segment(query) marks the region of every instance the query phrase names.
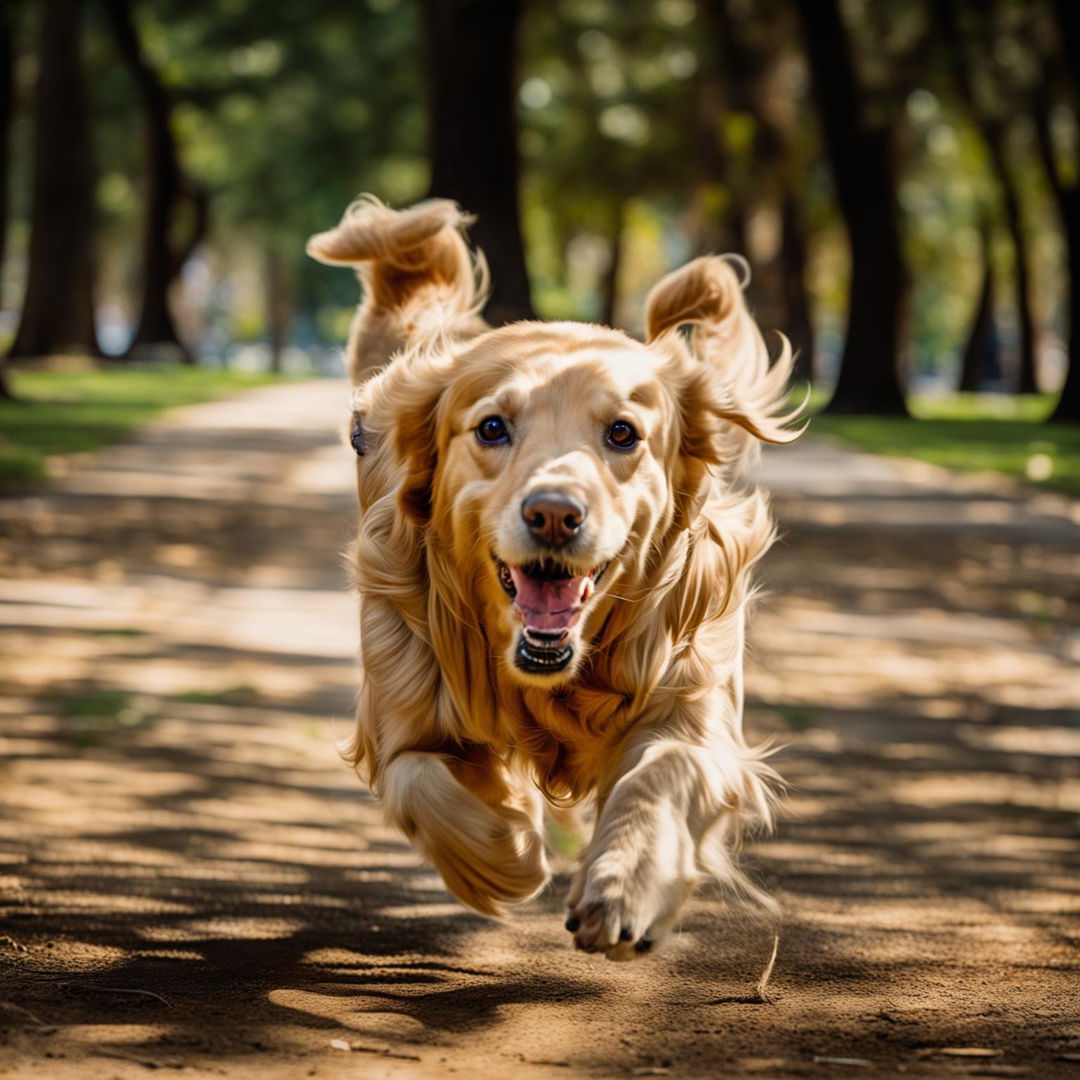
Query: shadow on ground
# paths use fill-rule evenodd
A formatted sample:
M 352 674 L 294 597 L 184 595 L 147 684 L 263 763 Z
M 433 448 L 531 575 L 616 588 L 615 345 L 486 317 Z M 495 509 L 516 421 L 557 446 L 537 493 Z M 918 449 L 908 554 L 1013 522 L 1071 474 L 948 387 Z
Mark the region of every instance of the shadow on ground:
M 769 594 L 754 619 L 749 727 L 787 744 L 777 760 L 792 789 L 777 837 L 754 844 L 747 857 L 785 909 L 771 1003 L 759 1002 L 753 988 L 772 947 L 772 926 L 703 895 L 666 953 L 620 967 L 570 952 L 560 919 L 565 876 L 501 925 L 462 911 L 394 833 L 335 754 L 355 693 L 355 620 L 338 557 L 352 528 L 351 463 L 333 431 L 344 391 L 319 382 L 195 408 L 73 471 L 53 493 L 2 503 L 3 670 L 0 726 L 0 1076 L 126 1077 L 165 1067 L 197 1075 L 330 1076 L 528 1075 L 823 1076 L 859 1069 L 814 1058 L 864 1059 L 874 1074 L 1080 1076 L 1078 968 L 1080 753 L 1075 680 L 1079 545 L 1068 505 L 914 479 L 881 463 L 808 444 L 770 459 L 767 472 L 786 534 L 765 565 Z M 982 1057 L 940 1055 L 948 1047 L 988 1052 Z

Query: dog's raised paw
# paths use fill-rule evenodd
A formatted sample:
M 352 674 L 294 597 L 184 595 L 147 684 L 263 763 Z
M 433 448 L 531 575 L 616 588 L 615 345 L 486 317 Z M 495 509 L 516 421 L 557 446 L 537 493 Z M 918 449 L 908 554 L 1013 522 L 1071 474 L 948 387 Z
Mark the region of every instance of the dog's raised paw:
M 574 948 L 591 953 L 603 953 L 609 960 L 628 961 L 648 955 L 673 928 L 680 909 L 695 885 L 693 864 L 685 855 L 691 848 L 687 845 L 668 844 L 610 848 L 591 858 L 587 857 L 574 876 L 567 899 L 568 916 L 564 925 L 573 936 Z
M 574 948 L 589 953 L 602 953 L 609 959 L 619 961 L 633 960 L 647 954 L 652 948 L 659 932 L 651 927 L 636 929 L 633 920 L 623 909 L 623 905 L 616 901 L 600 900 L 581 904 L 568 917 L 565 924 L 567 930 L 573 935 Z

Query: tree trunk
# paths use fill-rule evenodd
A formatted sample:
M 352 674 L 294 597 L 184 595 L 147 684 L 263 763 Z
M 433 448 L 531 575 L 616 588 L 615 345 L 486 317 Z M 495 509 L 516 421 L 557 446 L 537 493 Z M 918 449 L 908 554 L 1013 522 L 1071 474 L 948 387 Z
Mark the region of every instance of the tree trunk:
M 837 0 L 796 0 L 814 89 L 835 184 L 838 203 L 849 234 L 851 251 L 851 282 L 847 332 L 837 386 L 827 412 L 907 415 L 898 369 L 905 288 L 896 199 L 896 186 L 888 129 L 870 129 L 861 116 L 861 94 Z
M 1035 122 L 1038 144 L 1045 172 L 1060 215 L 1066 256 L 1067 278 L 1068 364 L 1065 382 L 1058 402 L 1049 420 L 1057 421 L 1080 422 L 1080 182 L 1074 180 L 1069 187 L 1057 166 L 1050 128 L 1050 105 L 1045 99 L 1036 105 Z
M 1068 330 L 1068 365 L 1065 382 L 1050 421 L 1080 423 L 1080 182 L 1074 170 L 1068 186 L 1057 168 L 1050 136 L 1048 107 L 1043 103 L 1035 120 L 1041 156 L 1061 217 L 1066 249 Z M 1074 66 L 1080 45 L 1080 13 L 1074 0 L 1054 0 L 1053 10 L 1064 45 L 1065 72 L 1074 113 L 1080 108 L 1080 91 Z
M 980 133 L 990 155 L 992 167 L 1002 194 L 1005 221 L 1014 250 L 1014 274 L 1015 300 L 1019 325 L 1019 359 L 1016 393 L 1034 393 L 1038 392 L 1036 360 L 1036 327 L 1031 304 L 1030 265 L 1027 241 L 1024 233 L 1019 193 L 1007 162 L 1006 127 L 1002 121 L 988 116 L 980 106 L 957 19 L 955 0 L 936 0 L 933 11 L 935 20 L 945 44 L 956 87 L 967 110 Z
M 180 341 L 169 306 L 169 291 L 178 270 L 170 246 L 170 231 L 181 194 L 181 176 L 175 144 L 170 124 L 171 107 L 165 87 L 142 53 L 133 19 L 130 0 L 106 0 L 105 6 L 117 46 L 140 91 L 144 116 L 144 219 L 141 248 L 142 268 L 139 314 L 134 335 L 126 356 L 137 359 L 143 354 L 170 351 L 186 362 L 193 362 L 190 353 Z
M 533 317 L 520 220 L 515 77 L 516 35 L 524 0 L 422 0 L 422 8 L 429 101 L 429 141 L 432 169 L 430 195 L 454 199 L 478 217 L 471 236 L 487 257 L 492 273 L 492 289 L 486 314 L 493 323 Z
M 1073 188 L 1067 199 L 1069 210 L 1062 209 L 1063 216 L 1069 219 L 1065 227 L 1068 271 L 1067 305 L 1068 311 L 1068 364 L 1066 378 L 1057 405 L 1049 420 L 1056 422 L 1080 423 L 1080 192 Z
M 40 66 L 34 114 L 35 141 L 28 276 L 20 324 L 9 357 L 46 356 L 69 348 L 100 355 L 95 331 L 92 292 L 94 269 L 93 238 L 94 192 L 86 91 L 81 63 L 82 0 L 44 0 L 39 55 Z
M 751 63 L 736 38 L 736 29 L 728 7 L 728 0 L 699 0 L 699 9 L 704 17 L 707 39 L 703 52 L 703 63 L 698 92 L 698 155 L 699 187 L 696 210 L 697 249 L 702 253 L 733 252 L 746 256 L 748 252 L 746 223 L 748 215 L 745 199 L 744 165 L 736 160 L 727 141 L 726 121 L 733 112 L 750 112 Z
M 191 219 L 186 238 L 171 252 L 172 260 L 170 268 L 171 281 L 177 281 L 184 265 L 205 238 L 209 230 L 209 193 L 205 185 L 189 178 L 182 194 L 190 206 Z
M 797 354 L 792 376 L 793 381 L 814 382 L 814 334 L 809 293 L 806 284 L 807 247 L 805 230 L 796 192 L 786 183 L 781 208 L 781 229 L 780 271 L 785 314 L 784 332 Z
M 615 326 L 615 316 L 618 297 L 618 279 L 622 262 L 625 221 L 625 203 L 617 196 L 613 209 L 613 219 L 609 245 L 609 261 L 601 280 L 601 304 L 600 323 L 609 326 Z
M 266 249 L 265 266 L 265 278 L 268 338 L 270 351 L 270 371 L 279 375 L 283 369 L 283 355 L 288 339 L 288 324 L 289 320 L 288 295 L 285 285 L 285 272 L 279 252 L 271 246 Z
M 14 95 L 13 4 L 9 3 L 0 8 L 0 287 L 3 283 L 2 272 L 5 258 L 9 204 L 8 178 L 10 166 L 10 150 Z M 0 399 L 10 399 L 12 395 L 6 376 L 3 360 L 0 358 Z M 4 307 L 3 298 L 0 294 L 0 310 Z
M 957 390 L 961 392 L 977 392 L 982 388 L 989 369 L 995 364 L 998 350 L 996 337 L 994 311 L 994 274 L 991 251 L 989 228 L 984 226 L 983 241 L 984 270 L 979 296 L 966 345 L 961 362 Z
M 986 138 L 992 161 L 1001 186 L 1006 223 L 1014 248 L 1014 268 L 1015 300 L 1019 325 L 1019 362 L 1015 392 L 1022 394 L 1039 393 L 1036 363 L 1036 328 L 1031 304 L 1030 265 L 1027 244 L 1023 229 L 1022 216 L 1018 191 L 1007 166 L 1003 134 L 996 130 L 1001 126 L 997 124 L 988 124 Z
M 795 380 L 812 379 L 813 340 L 809 296 L 805 285 L 806 237 L 798 200 L 792 139 L 769 105 L 775 89 L 769 85 L 770 69 L 778 60 L 777 42 L 786 39 L 785 19 L 777 17 L 780 10 L 737 10 L 731 0 L 699 0 L 708 42 L 702 82 L 699 155 L 707 191 L 725 185 L 729 195 L 723 221 L 724 245 L 749 256 L 748 221 L 751 209 L 766 204 L 776 204 L 780 220 L 780 245 L 775 260 L 764 266 L 755 266 L 751 287 L 759 310 L 771 310 L 774 322 L 782 328 L 796 352 Z M 755 136 L 741 154 L 735 154 L 720 132 L 722 118 L 736 115 L 753 118 Z

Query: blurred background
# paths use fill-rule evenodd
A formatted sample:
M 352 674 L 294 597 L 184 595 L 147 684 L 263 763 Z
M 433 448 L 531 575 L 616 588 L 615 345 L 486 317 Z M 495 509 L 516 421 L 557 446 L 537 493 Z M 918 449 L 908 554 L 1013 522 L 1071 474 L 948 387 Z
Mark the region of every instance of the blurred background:
M 306 236 L 333 225 L 356 194 L 369 191 L 397 207 L 431 195 L 454 198 L 479 217 L 471 235 L 491 261 L 495 283 L 488 316 L 594 319 L 640 331 L 643 295 L 661 274 L 702 251 L 740 251 L 754 270 L 749 299 L 763 327 L 784 331 L 800 354 L 798 374 L 827 412 L 977 422 L 1080 420 L 1080 343 L 1069 338 L 1080 296 L 1080 205 L 1075 60 L 1080 54 L 1080 6 L 1066 0 L 283 0 L 10 0 L 3 9 L 0 345 L 8 368 L 42 356 L 80 354 L 128 364 L 184 363 L 237 372 L 335 373 L 358 291 L 354 279 L 305 257 Z M 972 427 L 974 464 L 1009 442 L 1005 468 L 1032 481 L 1075 490 L 1073 435 Z M 867 446 L 890 427 L 864 432 L 837 420 L 833 429 Z

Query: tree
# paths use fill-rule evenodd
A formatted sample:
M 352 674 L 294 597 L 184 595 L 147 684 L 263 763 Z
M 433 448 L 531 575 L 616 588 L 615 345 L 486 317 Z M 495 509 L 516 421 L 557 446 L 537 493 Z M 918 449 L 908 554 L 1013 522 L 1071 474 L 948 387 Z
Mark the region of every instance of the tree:
M 989 152 L 993 171 L 1001 191 L 1005 221 L 1014 249 L 1015 300 L 1019 326 L 1019 368 L 1016 389 L 1018 393 L 1038 393 L 1036 362 L 1036 329 L 1031 303 L 1029 253 L 1024 233 L 1019 191 L 1009 166 L 1006 140 L 1008 125 L 1004 116 L 981 100 L 968 58 L 963 35 L 957 19 L 956 0 L 935 0 L 934 15 L 945 44 L 954 82 L 965 107 L 979 131 Z M 976 40 L 981 56 L 992 58 L 995 44 L 994 37 L 983 24 Z M 977 317 L 972 326 L 972 333 L 984 333 L 984 324 Z M 975 5 L 985 25 L 989 8 Z M 980 345 L 972 340 L 965 352 L 979 351 Z M 986 63 L 995 67 L 991 74 L 1001 75 L 990 58 Z M 989 297 L 984 283 L 983 296 Z M 987 275 L 992 273 L 987 263 Z
M 1052 138 L 1050 118 L 1051 108 L 1050 87 L 1044 83 L 1038 90 L 1035 111 L 1036 128 L 1041 158 L 1060 216 L 1066 251 L 1066 276 L 1068 324 L 1068 369 L 1060 397 L 1050 420 L 1057 421 L 1080 422 L 1080 175 L 1075 150 L 1070 168 L 1062 169 Z M 1060 38 L 1064 45 L 1064 58 L 1057 49 L 1051 59 L 1052 76 L 1061 87 L 1072 110 L 1074 122 L 1080 117 L 1080 88 L 1071 64 L 1080 53 L 1080 14 L 1073 0 L 1054 0 L 1052 10 Z
M 116 45 L 140 92 L 144 118 L 144 221 L 142 234 L 139 315 L 127 355 L 136 357 L 148 349 L 158 351 L 164 347 L 188 362 L 194 361 L 190 352 L 180 341 L 170 309 L 169 292 L 178 275 L 185 257 L 199 240 L 199 231 L 177 252 L 173 247 L 175 221 L 184 193 L 184 183 L 172 128 L 172 104 L 161 78 L 147 60 L 140 44 L 132 13 L 131 0 L 105 0 L 105 8 Z M 205 214 L 196 213 L 194 221 L 205 227 Z
M 998 347 L 994 315 L 995 279 L 992 249 L 992 230 L 989 222 L 984 220 L 980 231 L 982 248 L 983 274 L 975 311 L 961 361 L 956 390 L 963 392 L 975 392 L 981 389 L 989 371 L 997 367 Z
M 493 322 L 533 317 L 520 220 L 515 78 L 516 34 L 522 10 L 522 0 L 423 0 L 422 7 L 426 69 L 428 73 L 429 143 L 432 169 L 430 195 L 454 199 L 478 217 L 471 236 L 484 252 L 492 271 L 492 292 L 486 313 Z
M 889 125 L 871 126 L 862 113 L 862 93 L 853 64 L 850 45 L 836 0 L 795 0 L 803 31 L 804 42 L 840 211 L 848 231 L 851 253 L 851 282 L 847 330 L 838 383 L 827 412 L 907 415 L 898 369 L 905 289 Z
M 605 0 L 588 6 L 569 0 L 529 6 L 523 32 L 525 72 L 522 90 L 526 214 L 531 226 L 533 283 L 547 292 L 546 302 L 555 316 L 594 319 L 614 325 L 623 319 L 633 331 L 641 306 L 619 308 L 625 290 L 641 286 L 643 252 L 634 243 L 649 235 L 659 213 L 673 225 L 684 217 L 697 181 L 692 168 L 695 151 L 694 133 L 685 118 L 692 104 L 699 38 L 694 5 L 659 7 L 650 0 Z
M 721 245 L 750 256 L 748 221 L 754 209 L 769 204 L 779 218 L 780 242 L 772 264 L 754 268 L 753 300 L 771 299 L 775 318 L 797 352 L 793 379 L 812 381 L 814 344 L 809 295 L 806 286 L 807 241 L 796 175 L 801 166 L 791 133 L 785 127 L 774 102 L 787 96 L 773 92 L 774 73 L 789 37 L 784 8 L 772 3 L 760 3 L 749 9 L 733 4 L 731 0 L 698 0 L 707 29 L 701 83 L 701 161 L 705 191 L 704 204 L 714 203 L 713 214 L 721 219 L 703 231 L 703 250 L 716 249 L 715 236 L 721 238 Z M 724 190 L 724 198 L 710 200 L 707 193 Z
M 0 269 L 2 269 L 6 251 L 7 229 L 9 210 L 9 164 L 14 96 L 14 61 L 12 4 L 7 4 L 0 11 Z M 12 397 L 0 360 L 0 399 Z M 0 308 L 4 299 L 0 296 Z
M 93 175 L 87 105 L 81 62 L 83 0 L 45 0 L 42 13 L 39 56 L 40 67 L 34 113 L 35 141 L 28 278 L 20 325 L 8 357 L 44 356 L 72 348 L 98 355 L 92 296 L 94 271 L 93 234 Z

